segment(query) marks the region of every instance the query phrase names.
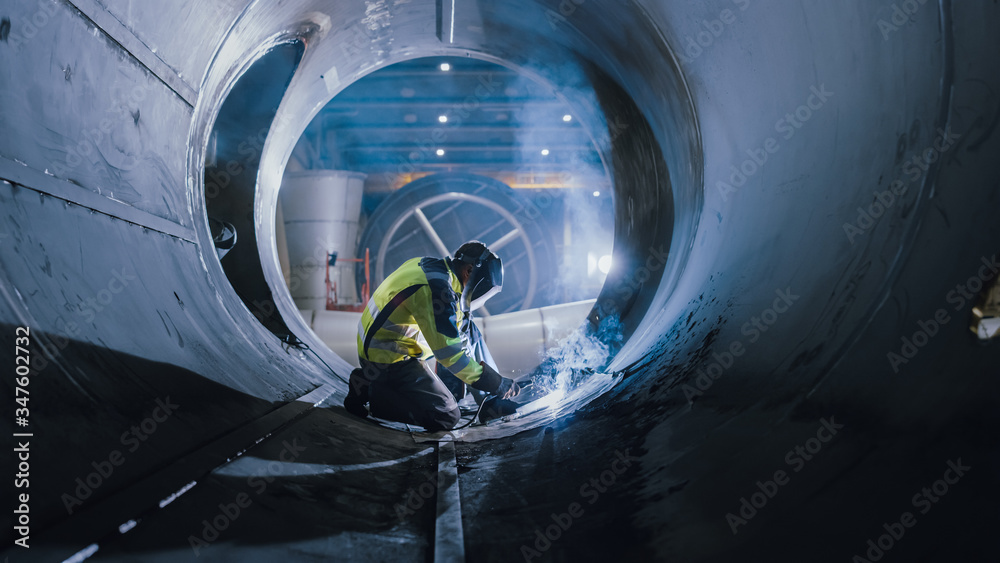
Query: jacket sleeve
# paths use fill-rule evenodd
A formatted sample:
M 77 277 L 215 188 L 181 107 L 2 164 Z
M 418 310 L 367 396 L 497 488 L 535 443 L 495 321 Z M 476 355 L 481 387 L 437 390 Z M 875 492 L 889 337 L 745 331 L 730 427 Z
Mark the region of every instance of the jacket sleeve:
M 466 383 L 476 387 L 483 373 L 483 368 L 466 354 L 465 345 L 458 330 L 457 322 L 458 308 L 458 296 L 445 282 L 437 280 L 429 280 L 428 285 L 420 288 L 407 302 L 407 306 L 438 363 Z

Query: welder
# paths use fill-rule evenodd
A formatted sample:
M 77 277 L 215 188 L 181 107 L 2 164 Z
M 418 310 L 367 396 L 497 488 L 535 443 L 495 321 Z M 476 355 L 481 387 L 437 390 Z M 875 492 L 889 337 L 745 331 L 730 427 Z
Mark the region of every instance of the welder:
M 479 241 L 470 241 L 458 248 L 451 258 L 418 257 L 408 260 L 382 282 L 370 299 L 359 323 L 357 342 L 360 367 L 351 373 L 349 391 L 343 405 L 350 413 L 363 417 L 371 415 L 379 418 L 421 426 L 430 431 L 451 430 L 462 418 L 458 401 L 464 397 L 466 384 L 484 394 L 490 402 L 482 404 L 480 418 L 503 410 L 498 406 L 519 394 L 520 386 L 511 379 L 500 375 L 471 314 L 502 289 L 503 265 L 500 258 Z M 436 369 L 427 365 L 432 356 L 436 361 Z

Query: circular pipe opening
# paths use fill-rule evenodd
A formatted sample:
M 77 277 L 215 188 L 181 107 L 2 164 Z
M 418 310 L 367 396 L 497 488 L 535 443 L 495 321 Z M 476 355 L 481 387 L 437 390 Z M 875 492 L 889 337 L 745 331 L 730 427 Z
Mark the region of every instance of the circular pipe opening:
M 307 45 L 299 67 L 282 102 L 263 148 L 254 201 L 254 217 L 263 274 L 270 288 L 285 288 L 275 244 L 275 210 L 282 174 L 296 142 L 314 116 L 340 91 L 365 75 L 397 62 L 428 56 L 461 56 L 493 61 L 534 74 L 551 85 L 589 121 L 603 124 L 608 140 L 598 147 L 615 186 L 615 264 L 590 319 L 596 324 L 608 318 L 620 319 L 626 338 L 659 313 L 648 309 L 657 293 L 669 293 L 687 261 L 701 205 L 700 137 L 691 101 L 673 55 L 645 14 L 636 5 L 612 14 L 609 7 L 587 4 L 577 7 L 582 17 L 551 22 L 544 6 L 529 1 L 500 6 L 480 6 L 468 13 L 456 15 L 465 22 L 447 42 L 424 26 L 393 25 L 388 19 L 377 30 L 364 23 L 366 14 L 349 6 L 337 17 L 348 25 L 333 29 L 319 2 L 300 1 L 287 8 L 290 13 L 309 14 L 291 30 L 274 30 L 263 9 L 249 9 L 220 52 L 236 54 L 271 35 L 294 34 Z M 287 291 L 274 291 L 275 308 L 292 332 L 316 349 L 323 348 L 299 315 Z M 433 3 L 393 7 L 393 21 L 413 22 L 437 18 Z M 623 366 L 636 361 L 646 350 L 626 345 L 612 365 Z M 624 22 L 637 30 L 626 45 L 619 32 Z M 221 83 L 226 71 L 213 68 L 207 84 Z

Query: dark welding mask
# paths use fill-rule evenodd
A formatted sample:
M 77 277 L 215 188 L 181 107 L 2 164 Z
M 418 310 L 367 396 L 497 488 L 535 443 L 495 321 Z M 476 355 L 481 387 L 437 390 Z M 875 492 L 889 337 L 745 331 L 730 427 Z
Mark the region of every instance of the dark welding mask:
M 460 304 L 462 311 L 467 313 L 482 307 L 488 299 L 502 290 L 503 274 L 503 267 L 501 259 L 486 248 L 478 257 L 463 255 L 456 255 L 455 260 L 473 265 L 471 273 L 463 289 Z

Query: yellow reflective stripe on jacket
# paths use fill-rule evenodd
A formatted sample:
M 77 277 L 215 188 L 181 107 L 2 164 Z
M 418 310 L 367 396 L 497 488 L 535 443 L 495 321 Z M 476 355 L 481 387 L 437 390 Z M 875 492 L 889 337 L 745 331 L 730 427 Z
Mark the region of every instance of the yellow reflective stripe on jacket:
M 481 366 L 468 357 L 458 328 L 464 318 L 457 304 L 462 285 L 443 259 L 415 258 L 404 263 L 377 288 L 362 314 L 358 329 L 358 357 L 377 363 L 394 363 L 410 357 L 426 358 L 433 354 L 439 363 L 465 382 L 471 384 L 478 380 L 482 372 Z M 394 309 L 385 321 L 373 334 L 366 353 L 364 346 L 369 331 L 378 316 L 399 292 L 416 285 L 421 286 Z

